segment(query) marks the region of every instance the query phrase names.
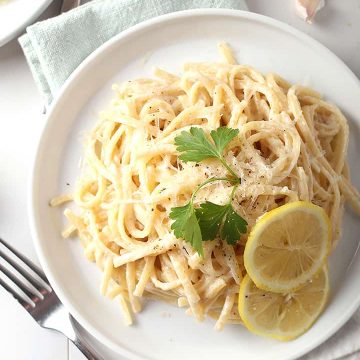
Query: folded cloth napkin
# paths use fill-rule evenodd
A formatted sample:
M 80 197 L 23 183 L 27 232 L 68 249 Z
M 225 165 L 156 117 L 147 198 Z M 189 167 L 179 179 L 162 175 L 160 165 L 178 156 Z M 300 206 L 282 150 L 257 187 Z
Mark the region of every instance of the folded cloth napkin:
M 182 10 L 198 8 L 226 8 L 247 10 L 245 0 L 95 0 L 59 16 L 35 24 L 26 28 L 26 34 L 18 39 L 23 49 L 35 81 L 47 104 L 50 104 L 52 100 L 67 78 L 82 61 L 97 48 L 112 37 L 129 27 L 147 19 L 164 14 Z
M 244 0 L 95 0 L 80 7 L 54 18 L 37 23 L 27 28 L 27 33 L 19 39 L 34 78 L 40 91 L 43 95 L 48 105 L 67 78 L 86 57 L 106 41 L 123 30 L 135 24 L 152 17 L 176 11 L 197 8 L 218 8 L 247 9 Z M 324 344 L 305 356 L 300 360 L 360 360 L 360 309 L 354 317 L 336 334 Z

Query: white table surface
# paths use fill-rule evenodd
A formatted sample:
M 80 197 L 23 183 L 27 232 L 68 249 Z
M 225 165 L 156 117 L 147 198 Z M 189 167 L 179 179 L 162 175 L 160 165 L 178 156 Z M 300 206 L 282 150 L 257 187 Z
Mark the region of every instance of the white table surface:
M 38 93 L 18 43 L 15 40 L 0 48 L 0 236 L 8 241 L 36 262 L 37 261 L 29 230 L 27 215 L 27 185 L 33 153 L 45 121 L 42 114 L 43 106 L 42 99 Z M 327 6 L 319 13 L 313 26 L 306 24 L 295 15 L 293 7 L 293 0 L 246 0 L 250 10 L 284 21 L 312 36 L 328 47 L 344 61 L 359 78 L 360 76 L 360 0 L 327 0 Z M 84 358 L 75 347 L 66 340 L 62 335 L 40 328 L 9 294 L 0 287 L 0 359 L 13 360 L 83 360 Z M 55 15 L 58 11 L 60 1 L 56 0 L 41 18 Z M 115 356 L 102 348 L 106 359 L 120 359 Z M 311 66 L 311 58 L 308 65 Z

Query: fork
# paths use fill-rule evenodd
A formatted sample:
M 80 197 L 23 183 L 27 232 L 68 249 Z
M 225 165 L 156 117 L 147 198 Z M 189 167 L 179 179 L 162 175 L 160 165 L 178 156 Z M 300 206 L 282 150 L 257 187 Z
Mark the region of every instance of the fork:
M 81 0 L 63 0 L 62 3 L 60 13 L 66 12 L 81 5 Z
M 0 271 L 12 282 L 7 282 L 0 277 L 0 285 L 12 295 L 23 306 L 39 325 L 45 328 L 55 330 L 65 335 L 85 356 L 88 360 L 103 360 L 105 359 L 94 351 L 89 344 L 79 337 L 75 330 L 76 321 L 66 309 L 57 296 L 51 286 L 43 271 L 34 264 L 28 259 L 0 238 L 0 242 L 9 252 L 9 256 L 0 249 L 0 256 L 3 260 L 0 264 Z M 4 262 L 11 266 L 11 271 L 9 266 L 5 266 Z M 27 268 L 31 269 L 32 273 Z

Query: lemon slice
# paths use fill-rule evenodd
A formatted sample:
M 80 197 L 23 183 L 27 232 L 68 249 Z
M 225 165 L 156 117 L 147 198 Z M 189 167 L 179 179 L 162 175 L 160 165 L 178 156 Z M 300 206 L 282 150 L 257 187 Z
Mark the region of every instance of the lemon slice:
M 268 212 L 258 220 L 251 231 L 246 244 L 244 254 L 244 263 L 247 272 L 257 287 L 274 292 L 289 292 L 300 287 L 320 270 L 330 250 L 331 226 L 328 216 L 322 208 L 309 202 L 297 201 L 279 207 Z
M 323 310 L 326 303 L 329 291 L 329 285 L 327 267 L 325 265 L 319 272 L 301 288 L 294 292 L 285 294 L 275 293 L 259 289 L 247 274 L 243 279 L 240 287 L 238 308 L 240 316 L 246 326 L 250 331 L 260 335 L 270 337 L 279 340 L 286 341 L 291 340 L 299 336 L 309 329 Z

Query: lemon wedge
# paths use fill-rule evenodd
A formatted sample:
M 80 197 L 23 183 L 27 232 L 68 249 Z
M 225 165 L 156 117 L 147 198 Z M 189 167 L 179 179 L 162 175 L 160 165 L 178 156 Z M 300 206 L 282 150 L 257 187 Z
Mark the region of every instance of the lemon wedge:
M 309 329 L 323 310 L 327 300 L 329 292 L 329 284 L 327 268 L 328 267 L 324 266 L 319 272 L 301 288 L 297 291 L 285 294 L 275 293 L 260 289 L 257 287 L 248 275 L 245 276 L 240 286 L 238 307 L 240 316 L 246 326 L 250 331 L 259 335 L 270 337 L 277 340 L 288 341 L 293 339 L 299 336 Z
M 268 212 L 257 221 L 251 231 L 246 244 L 244 254 L 244 262 L 246 270 L 250 277 L 259 288 L 274 292 L 288 293 L 302 286 L 320 270 L 330 250 L 331 234 L 331 226 L 329 218 L 322 208 L 309 202 L 297 201 L 279 207 Z

